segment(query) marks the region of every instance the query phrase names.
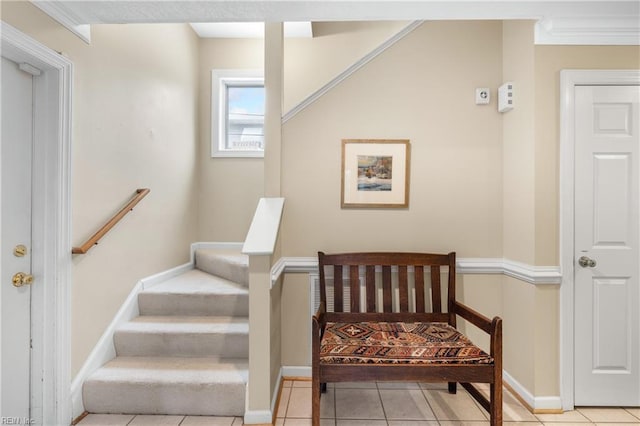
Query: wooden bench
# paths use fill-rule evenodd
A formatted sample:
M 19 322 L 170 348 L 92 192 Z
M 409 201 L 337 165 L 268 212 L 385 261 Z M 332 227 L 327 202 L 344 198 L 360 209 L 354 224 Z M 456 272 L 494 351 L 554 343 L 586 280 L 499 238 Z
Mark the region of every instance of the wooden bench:
M 502 321 L 498 316 L 491 320 L 461 303 L 455 299 L 456 253 L 442 254 L 399 253 L 359 253 L 325 254 L 319 252 L 320 305 L 312 320 L 312 426 L 320 426 L 320 397 L 328 382 L 384 381 L 427 382 L 448 382 L 449 393 L 455 393 L 458 382 L 489 412 L 491 425 L 502 425 Z M 485 353 L 455 329 L 458 315 L 490 335 L 490 354 Z M 442 305 L 441 276 L 444 272 L 448 274 L 447 309 L 443 312 Z M 472 383 L 490 383 L 489 399 L 485 397 Z

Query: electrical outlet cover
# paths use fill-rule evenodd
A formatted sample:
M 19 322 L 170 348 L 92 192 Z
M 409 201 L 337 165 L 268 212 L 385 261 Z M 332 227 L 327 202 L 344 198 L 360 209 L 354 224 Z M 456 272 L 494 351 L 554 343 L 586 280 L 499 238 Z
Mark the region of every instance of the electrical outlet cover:
M 490 89 L 488 88 L 476 88 L 475 97 L 475 101 L 477 105 L 482 105 L 491 103 L 490 102 Z

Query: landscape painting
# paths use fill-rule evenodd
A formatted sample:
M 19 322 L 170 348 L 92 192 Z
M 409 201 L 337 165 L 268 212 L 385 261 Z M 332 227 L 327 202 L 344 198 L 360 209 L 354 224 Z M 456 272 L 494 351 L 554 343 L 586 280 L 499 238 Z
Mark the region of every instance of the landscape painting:
M 409 140 L 357 139 L 344 139 L 342 145 L 341 208 L 408 208 L 409 184 Z
M 358 191 L 392 191 L 392 166 L 393 156 L 378 156 L 358 155 Z

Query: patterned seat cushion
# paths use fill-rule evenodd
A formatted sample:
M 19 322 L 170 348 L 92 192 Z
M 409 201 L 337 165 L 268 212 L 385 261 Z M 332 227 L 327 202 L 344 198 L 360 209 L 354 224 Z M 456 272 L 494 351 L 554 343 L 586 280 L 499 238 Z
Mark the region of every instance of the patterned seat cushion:
M 365 322 L 355 322 L 353 323 L 327 323 L 320 347 L 320 362 L 330 364 L 357 363 L 392 364 L 492 364 L 493 358 L 476 346 L 466 337 L 446 323 Z

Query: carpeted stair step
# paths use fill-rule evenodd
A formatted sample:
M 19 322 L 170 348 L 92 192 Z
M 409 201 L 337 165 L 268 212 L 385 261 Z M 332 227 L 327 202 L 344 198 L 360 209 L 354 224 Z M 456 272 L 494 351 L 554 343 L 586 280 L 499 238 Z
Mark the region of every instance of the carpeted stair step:
M 117 357 L 98 370 L 84 383 L 83 398 L 85 409 L 91 413 L 154 414 L 243 416 L 245 408 L 245 392 L 248 375 L 248 364 L 246 359 L 185 358 L 180 357 Z
M 114 340 L 117 356 L 161 356 L 240 358 L 248 358 L 248 318 L 233 317 L 155 316 L 140 316 L 124 324 L 115 332 Z
M 211 249 L 197 249 L 195 252 L 195 265 L 197 269 L 201 270 L 237 283 L 248 289 L 249 276 L 248 267 L 248 256 L 240 254 L 236 254 L 220 253 L 219 251 Z
M 140 292 L 138 296 L 138 302 L 140 315 L 163 316 L 211 316 L 248 317 L 248 290 L 244 287 L 227 279 L 212 275 L 197 269 L 193 269 L 181 275 L 158 284 Z

